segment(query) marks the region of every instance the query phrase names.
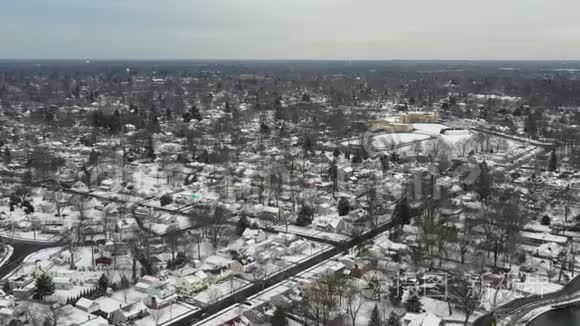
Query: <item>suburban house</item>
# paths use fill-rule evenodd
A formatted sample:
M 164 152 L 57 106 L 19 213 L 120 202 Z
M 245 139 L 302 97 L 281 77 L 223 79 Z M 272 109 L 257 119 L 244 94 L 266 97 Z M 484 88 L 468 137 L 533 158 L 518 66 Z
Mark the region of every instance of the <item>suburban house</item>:
M 202 271 L 199 271 L 193 274 L 187 275 L 182 277 L 177 280 L 176 287 L 178 292 L 186 295 L 190 295 L 198 292 L 203 290 L 208 287 L 210 283 L 209 275 Z
M 117 309 L 112 312 L 111 316 L 111 320 L 116 323 L 119 323 L 125 325 L 129 323 L 130 321 L 142 318 L 148 314 L 148 310 L 142 301 L 138 301 L 130 304 L 123 305 Z
M 161 282 L 158 278 L 148 275 L 142 277 L 140 281 L 135 285 L 135 289 L 139 292 L 146 293 L 148 293 L 149 288 L 158 286 L 162 283 Z
M 150 287 L 147 291 L 148 296 L 144 300 L 145 304 L 149 307 L 155 309 L 159 309 L 171 305 L 177 298 L 176 291 L 175 287 L 167 283 L 162 283 L 158 285 Z
M 344 219 L 337 214 L 334 216 L 322 216 L 317 219 L 314 224 L 316 229 L 321 231 L 335 233 L 340 233 L 347 228 L 346 227 Z
M 278 219 L 279 215 L 279 208 L 266 206 L 267 207 L 263 207 L 261 212 L 260 214 L 260 218 L 264 220 L 266 220 L 273 221 Z
M 104 317 L 108 319 L 112 319 L 112 316 L 113 312 L 120 308 L 123 304 L 123 303 L 119 301 L 109 297 L 104 296 L 94 300 L 95 303 L 98 304 L 99 308 L 97 312 L 98 315 L 102 315 Z
M 267 236 L 264 231 L 260 230 L 246 228 L 243 233 L 242 237 L 245 241 L 249 241 L 252 240 L 256 243 L 258 243 L 266 240 Z
M 206 262 L 205 260 L 207 270 L 214 271 L 222 271 L 226 270 L 230 271 L 233 275 L 242 274 L 244 271 L 244 267 L 239 261 L 219 255 L 214 255 L 206 258 Z
M 75 305 L 76 308 L 82 311 L 89 313 L 93 313 L 99 310 L 100 308 L 99 304 L 92 300 L 88 299 L 84 297 L 81 297 L 77 302 Z

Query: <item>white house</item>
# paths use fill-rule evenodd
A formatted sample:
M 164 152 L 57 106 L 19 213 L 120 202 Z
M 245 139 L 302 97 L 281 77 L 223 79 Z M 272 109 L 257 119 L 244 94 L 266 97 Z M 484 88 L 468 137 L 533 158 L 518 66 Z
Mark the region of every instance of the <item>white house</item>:
M 145 304 L 149 307 L 155 309 L 159 309 L 170 305 L 177 299 L 176 290 L 174 286 L 167 283 L 162 283 L 162 284 L 155 286 L 150 287 L 147 291 L 148 296 L 144 300 Z
M 322 216 L 317 219 L 314 223 L 316 229 L 321 231 L 337 233 L 341 232 L 346 228 L 344 219 L 338 215 L 332 216 L 333 215 L 327 216 Z
M 124 305 L 123 304 L 122 302 L 109 297 L 104 296 L 104 297 L 97 298 L 95 301 L 99 306 L 99 311 L 103 313 L 103 315 L 107 318 L 112 318 L 112 313 Z
M 272 207 L 266 206 L 265 208 L 264 206 L 261 212 L 260 217 L 265 220 L 277 220 L 279 215 L 279 209 L 276 207 Z
M 182 277 L 177 280 L 176 287 L 179 293 L 190 295 L 198 292 L 206 288 L 210 283 L 210 278 L 206 273 L 202 271 L 195 272 L 196 273 Z
M 267 236 L 264 231 L 246 228 L 242 234 L 242 238 L 246 241 L 253 240 L 257 243 L 267 240 Z
M 75 305 L 76 308 L 82 311 L 89 313 L 93 313 L 99 310 L 100 308 L 99 304 L 92 300 L 83 297 L 79 299 Z
M 113 322 L 125 325 L 129 323 L 130 321 L 138 319 L 147 315 L 149 311 L 142 301 L 138 301 L 133 303 L 119 307 L 119 308 L 112 312 L 111 317 Z

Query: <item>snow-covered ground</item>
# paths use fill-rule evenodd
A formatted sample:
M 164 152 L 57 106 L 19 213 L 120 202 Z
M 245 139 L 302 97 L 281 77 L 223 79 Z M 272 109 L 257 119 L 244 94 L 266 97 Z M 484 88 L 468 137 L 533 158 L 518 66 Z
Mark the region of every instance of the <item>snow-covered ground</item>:
M 12 246 L 8 245 L 3 245 L 3 250 L 1 254 L 0 252 L 0 267 L 2 266 L 9 260 L 13 253 L 14 249 Z
M 74 255 L 75 259 L 74 265 L 76 269 L 72 270 L 70 264 L 70 252 L 68 248 L 62 247 L 55 247 L 38 251 L 26 257 L 21 267 L 8 278 L 12 281 L 38 273 L 46 272 L 56 280 L 63 280 L 62 287 L 57 287 L 54 294 L 48 299 L 64 303 L 69 298 L 73 298 L 79 295 L 83 291 L 93 289 L 102 275 L 106 274 L 110 282 L 119 282 L 123 273 L 130 273 L 132 264 L 132 259 L 127 256 L 118 256 L 114 258 L 115 266 L 108 267 L 95 265 L 93 259 L 100 257 L 100 253 L 96 252 L 93 255 L 91 247 L 78 247 Z
M 185 315 L 200 310 L 197 307 L 183 303 L 174 303 L 170 305 L 157 310 L 151 309 L 149 311 L 149 315 L 144 318 L 135 321 L 135 325 L 140 326 L 153 326 L 158 325 L 169 324 L 174 321 Z
M 372 146 L 378 149 L 390 149 L 394 146 L 401 146 L 408 143 L 425 140 L 431 137 L 428 135 L 417 133 L 392 133 L 390 134 L 385 134 L 374 136 L 372 142 Z

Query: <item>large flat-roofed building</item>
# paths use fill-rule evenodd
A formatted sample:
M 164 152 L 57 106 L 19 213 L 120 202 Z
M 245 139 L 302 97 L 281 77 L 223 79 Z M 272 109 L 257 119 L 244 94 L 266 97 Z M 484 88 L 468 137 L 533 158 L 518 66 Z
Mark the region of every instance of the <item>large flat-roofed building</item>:
M 412 124 L 402 123 L 396 123 L 386 120 L 372 120 L 368 122 L 369 126 L 369 130 L 372 132 L 378 131 L 382 131 L 394 133 L 411 132 L 414 130 L 414 126 Z
M 439 121 L 439 116 L 438 112 L 407 112 L 403 113 L 400 113 L 399 118 L 399 123 L 435 123 Z

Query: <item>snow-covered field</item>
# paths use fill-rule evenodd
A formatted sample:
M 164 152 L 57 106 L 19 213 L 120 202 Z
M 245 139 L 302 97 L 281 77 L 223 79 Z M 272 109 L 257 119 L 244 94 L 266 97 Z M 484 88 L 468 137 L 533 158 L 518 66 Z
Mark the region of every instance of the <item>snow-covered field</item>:
M 135 321 L 135 325 L 140 326 L 147 326 L 162 325 L 175 320 L 187 314 L 192 313 L 200 309 L 197 307 L 182 303 L 174 303 L 170 305 L 157 310 L 149 309 L 149 315 L 144 318 Z
M 428 135 L 417 133 L 393 133 L 380 135 L 374 137 L 372 142 L 372 146 L 378 149 L 389 149 L 394 146 L 401 146 L 408 143 L 425 140 L 431 137 Z

